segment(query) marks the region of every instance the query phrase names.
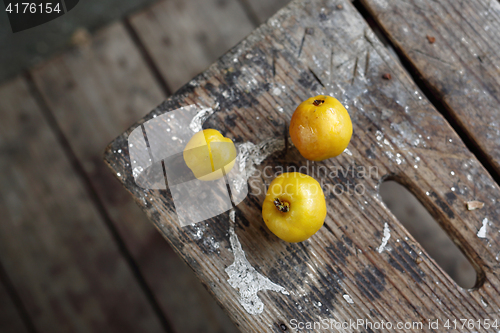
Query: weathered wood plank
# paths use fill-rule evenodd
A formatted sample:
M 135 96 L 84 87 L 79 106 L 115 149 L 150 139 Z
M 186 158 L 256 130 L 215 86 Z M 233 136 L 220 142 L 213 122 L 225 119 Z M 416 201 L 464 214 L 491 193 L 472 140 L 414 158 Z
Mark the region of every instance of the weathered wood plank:
M 431 89 L 433 94 L 443 103 L 447 111 L 465 133 L 472 139 L 500 175 L 500 125 L 498 113 L 498 107 L 500 99 L 500 2 L 487 0 L 467 1 L 440 0 L 436 1 L 408 0 L 394 1 L 362 0 L 394 44 Z
M 11 297 L 7 291 L 6 286 L 2 283 L 0 283 L 0 331 L 3 333 L 27 333 L 29 332 L 22 318 Z
M 498 294 L 499 288 L 497 254 L 500 250 L 497 220 L 500 212 L 495 205 L 500 189 L 443 118 L 422 94 L 400 65 L 391 57 L 351 4 L 345 0 L 340 11 L 336 4 L 326 0 L 308 0 L 293 2 L 196 78 L 113 142 L 105 152 L 106 161 L 163 234 L 208 286 L 243 331 L 280 331 L 283 324 L 292 332 L 291 319 L 306 322 L 316 318 L 343 321 L 363 319 L 373 322 L 423 322 L 422 331 L 430 332 L 429 320 L 484 319 L 499 311 Z M 314 164 L 306 162 L 291 146 L 266 158 L 257 168 L 261 175 L 250 180 L 251 190 L 247 198 L 235 208 L 236 218 L 226 213 L 193 226 L 180 227 L 169 190 L 143 190 L 135 184 L 129 158 L 128 135 L 140 124 L 145 124 L 146 134 L 160 124 L 175 129 L 186 119 L 163 117 L 165 113 L 185 105 L 215 106 L 216 112 L 204 123 L 204 128 L 215 128 L 233 139 L 240 147 L 265 142 L 284 142 L 283 132 L 296 106 L 303 100 L 318 93 L 326 93 L 337 97 L 348 109 L 353 120 L 354 134 L 348 151 L 337 158 Z M 279 172 L 281 167 L 294 166 L 322 181 L 326 191 L 328 210 L 325 226 L 311 239 L 298 245 L 281 242 L 267 230 L 261 217 L 262 188 L 272 180 L 267 167 Z M 378 184 L 388 177 L 395 179 L 409 188 L 434 216 L 471 261 L 480 274 L 476 289 L 468 290 L 458 287 L 425 252 L 389 211 L 378 194 Z M 256 295 L 264 304 L 262 313 L 242 296 L 264 286 L 229 276 L 225 271 L 235 260 L 235 253 L 248 271 L 253 273 L 249 265 L 278 285 L 285 288 L 289 295 L 263 290 Z M 165 151 L 179 149 L 174 143 L 179 138 L 158 142 L 148 135 L 150 147 L 163 146 Z M 464 202 L 471 199 L 485 202 L 485 208 L 467 212 Z M 238 251 L 238 242 L 246 255 L 246 265 Z M 237 291 L 227 281 L 242 283 Z M 271 153 L 262 147 L 261 157 Z M 330 331 L 321 328 L 308 331 Z
M 5 269 L 36 327 L 40 332 L 121 332 L 125 330 L 163 332 L 162 327 L 100 216 L 90 200 L 79 179 L 34 100 L 24 80 L 18 79 L 0 88 L 0 108 L 1 112 L 0 131 L 0 211 L 0 259 Z
M 142 12 L 131 17 L 130 21 L 167 82 L 172 91 L 177 90 L 195 75 L 204 70 L 225 52 L 251 32 L 254 28 L 237 0 L 208 0 L 204 1 L 188 0 L 170 0 L 168 1 L 161 1 Z
M 163 100 L 162 93 L 121 23 L 115 24 L 98 33 L 89 45 L 78 48 L 46 63 L 32 72 L 33 77 L 45 100 L 96 191 L 106 210 L 171 325 L 176 332 L 229 332 L 233 330 L 233 324 L 224 317 L 209 295 L 183 261 L 177 257 L 132 199 L 108 171 L 102 160 L 102 149 L 125 128 Z

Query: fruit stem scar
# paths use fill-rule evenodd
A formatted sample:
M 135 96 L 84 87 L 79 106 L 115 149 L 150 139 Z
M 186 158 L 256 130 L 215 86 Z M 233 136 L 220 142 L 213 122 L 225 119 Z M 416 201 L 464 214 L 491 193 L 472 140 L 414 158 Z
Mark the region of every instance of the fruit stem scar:
M 280 200 L 279 198 L 275 198 L 274 203 L 274 204 L 279 211 L 284 213 L 288 212 L 290 208 L 290 204 L 288 202 Z
M 324 101 L 326 100 L 315 100 L 313 103 L 313 105 L 318 106 L 326 102 Z

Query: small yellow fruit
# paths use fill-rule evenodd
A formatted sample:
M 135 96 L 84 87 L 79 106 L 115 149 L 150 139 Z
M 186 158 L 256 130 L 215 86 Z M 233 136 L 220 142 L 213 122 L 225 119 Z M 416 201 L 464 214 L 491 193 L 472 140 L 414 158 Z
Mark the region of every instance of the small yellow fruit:
M 323 224 L 326 216 L 326 206 L 324 194 L 319 183 L 313 178 L 307 175 L 296 172 L 284 173 L 275 178 L 270 185 L 262 207 L 262 214 L 264 221 L 271 232 L 281 239 L 288 242 L 301 242 L 307 239 L 317 232 Z
M 310 160 L 319 161 L 340 155 L 347 147 L 350 141 L 352 134 L 352 123 L 349 114 L 342 104 L 335 98 L 328 96 L 320 95 L 308 99 L 300 104 L 295 111 L 292 117 L 289 130 L 292 141 L 303 157 Z
M 229 173 L 234 166 L 236 155 L 236 149 L 232 140 L 228 138 L 223 137 L 221 133 L 214 129 L 206 129 L 196 133 L 189 141 L 184 149 L 183 154 L 184 160 L 186 164 L 191 170 L 196 178 L 205 181 L 215 180 L 223 177 L 222 169 L 225 174 Z

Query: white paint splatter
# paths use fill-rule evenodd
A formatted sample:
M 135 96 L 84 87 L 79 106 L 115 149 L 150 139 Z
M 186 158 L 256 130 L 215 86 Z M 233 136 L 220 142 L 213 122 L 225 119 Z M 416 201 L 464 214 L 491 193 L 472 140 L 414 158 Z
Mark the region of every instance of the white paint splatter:
M 219 243 L 215 241 L 214 237 L 207 237 L 203 239 L 203 243 L 206 247 L 210 249 L 211 252 L 219 251 L 217 250 L 220 248 L 220 244 Z
M 343 298 L 350 304 L 354 304 L 354 302 L 350 296 L 351 295 L 345 294 L 344 293 Z
M 383 143 L 388 146 L 390 146 L 388 147 L 392 150 L 394 150 L 394 149 L 388 139 L 384 138 L 386 139 L 383 139 Z
M 275 87 L 272 92 L 273 95 L 275 96 L 279 96 L 281 93 L 281 89 L 277 87 Z
M 202 129 L 203 122 L 206 121 L 207 118 L 214 113 L 214 109 L 217 109 L 219 105 L 218 106 L 218 102 L 214 107 L 215 108 L 205 108 L 201 110 L 194 116 L 189 125 L 189 127 L 194 133 L 201 131 Z
M 488 219 L 486 218 L 484 218 L 482 222 L 482 226 L 478 232 L 477 235 L 477 237 L 482 238 L 486 238 L 487 229 Z
M 239 150 L 238 161 L 239 170 L 241 171 L 245 170 L 245 173 L 239 173 L 240 176 L 234 179 L 234 187 L 236 191 L 240 192 L 246 184 L 247 180 L 256 170 L 255 166 L 260 164 L 269 156 L 274 153 L 285 149 L 285 140 L 273 138 L 265 140 L 257 145 L 253 144 L 252 142 L 248 142 L 237 144 L 238 152 Z M 246 178 L 241 175 L 246 173 Z
M 397 153 L 396 155 L 396 159 L 395 159 L 397 164 L 399 165 L 404 162 L 404 159 L 403 159 L 401 154 Z
M 285 288 L 274 283 L 267 278 L 256 271 L 256 270 L 248 261 L 237 236 L 234 229 L 235 219 L 235 212 L 233 208 L 229 213 L 230 221 L 230 240 L 232 251 L 234 255 L 234 263 L 227 267 L 225 270 L 229 277 L 228 282 L 231 286 L 239 291 L 239 302 L 248 313 L 254 315 L 262 313 L 264 308 L 264 304 L 258 296 L 257 293 L 264 290 L 270 290 L 280 292 L 285 295 L 289 295 Z
M 142 167 L 138 166 L 139 167 L 135 167 L 132 171 L 133 171 L 133 175 L 135 179 L 136 178 L 142 173 L 143 169 Z M 133 162 L 136 163 L 136 161 Z
M 198 225 L 193 225 L 193 229 L 194 233 L 192 235 L 194 239 L 198 240 L 202 238 L 206 229 L 206 226 L 202 224 L 196 224 Z
M 381 253 L 384 251 L 389 239 L 390 239 L 391 235 L 390 234 L 390 230 L 387 222 L 384 225 L 383 236 L 381 244 L 379 248 L 378 247 L 378 252 Z
M 350 156 L 353 156 L 352 152 L 347 148 L 344 150 L 344 154 L 345 153 Z

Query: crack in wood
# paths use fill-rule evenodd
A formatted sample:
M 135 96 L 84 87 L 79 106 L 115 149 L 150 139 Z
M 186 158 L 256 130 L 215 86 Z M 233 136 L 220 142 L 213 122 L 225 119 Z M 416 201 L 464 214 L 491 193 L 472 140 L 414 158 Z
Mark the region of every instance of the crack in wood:
M 373 37 L 374 39 L 373 32 L 370 30 L 365 28 L 363 36 L 371 46 L 375 49 L 377 49 L 375 45 L 374 44 Z
M 320 79 L 309 66 L 308 68 L 310 72 L 319 84 L 324 88 L 325 88 L 325 86 Z
M 332 80 L 333 72 L 334 56 L 334 49 L 332 45 L 330 59 L 330 64 L 329 79 L 330 83 Z
M 302 38 L 298 54 L 298 58 L 300 58 L 304 42 L 306 37 L 306 33 L 304 33 L 303 38 Z
M 335 67 L 335 69 L 337 69 L 349 62 L 352 60 L 350 59 L 349 59 L 345 61 Z
M 439 58 L 428 54 L 420 50 L 416 49 L 412 49 L 411 51 L 413 51 L 417 53 L 421 54 L 429 58 L 443 63 L 455 69 L 456 67 L 451 63 L 445 61 Z
M 298 54 L 298 58 L 300 58 L 302 51 L 305 40 L 307 35 L 313 35 L 314 33 L 314 28 L 306 27 L 304 31 L 303 38 L 302 38 Z
M 370 57 L 370 51 L 368 48 L 366 56 L 366 61 L 364 75 L 366 77 L 368 73 Z
M 358 66 L 359 58 L 360 57 L 356 57 L 355 63 L 354 65 L 353 74 L 351 82 L 351 85 L 353 85 L 355 80 Z

